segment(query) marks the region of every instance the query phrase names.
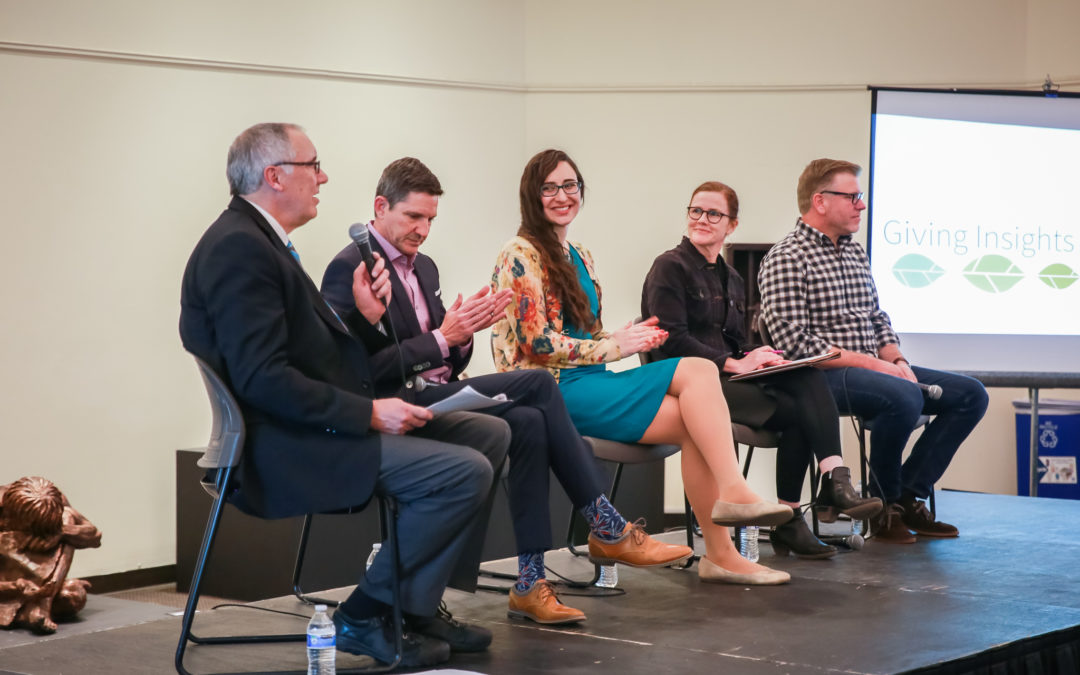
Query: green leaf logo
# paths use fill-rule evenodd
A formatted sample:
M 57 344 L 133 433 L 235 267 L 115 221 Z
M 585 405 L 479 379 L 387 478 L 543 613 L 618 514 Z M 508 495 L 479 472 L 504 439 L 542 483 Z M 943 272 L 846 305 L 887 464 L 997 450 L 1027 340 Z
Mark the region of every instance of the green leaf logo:
M 910 288 L 922 288 L 931 284 L 944 274 L 944 270 L 927 257 L 920 254 L 908 254 L 898 259 L 892 270 L 894 275 L 901 284 Z
M 1056 289 L 1063 289 L 1068 287 L 1074 283 L 1080 275 L 1064 264 L 1056 263 L 1048 266 L 1039 273 L 1038 278 L 1044 283 L 1050 287 Z
M 964 268 L 963 275 L 968 281 L 981 290 L 991 293 L 1002 293 L 1009 290 L 1023 278 L 1023 272 L 1008 259 L 1000 255 L 987 255 L 977 259 Z

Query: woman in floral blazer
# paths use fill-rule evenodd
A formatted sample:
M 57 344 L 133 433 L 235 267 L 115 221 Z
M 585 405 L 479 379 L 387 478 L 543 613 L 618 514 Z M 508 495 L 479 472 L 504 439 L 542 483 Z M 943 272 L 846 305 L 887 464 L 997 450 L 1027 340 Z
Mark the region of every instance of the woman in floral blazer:
M 491 284 L 494 290 L 510 289 L 515 293 L 503 319 L 493 326 L 492 351 L 499 371 L 528 368 L 547 368 L 557 379 L 576 427 L 582 434 L 615 440 L 652 444 L 669 443 L 681 445 L 683 484 L 705 536 L 706 553 L 698 569 L 702 580 L 744 584 L 774 584 L 787 582 L 791 575 L 743 559 L 733 547 L 726 525 L 780 524 L 792 518 L 791 508 L 763 500 L 746 485 L 735 457 L 727 406 L 721 391 L 715 364 L 699 358 L 670 359 L 615 373 L 603 364 L 658 347 L 668 337 L 653 317 L 606 333 L 601 324 L 601 294 L 591 254 L 582 246 L 567 241 L 567 231 L 584 201 L 584 182 L 572 159 L 561 151 L 548 150 L 535 155 L 526 166 L 519 186 L 522 222 L 517 235 L 501 250 Z

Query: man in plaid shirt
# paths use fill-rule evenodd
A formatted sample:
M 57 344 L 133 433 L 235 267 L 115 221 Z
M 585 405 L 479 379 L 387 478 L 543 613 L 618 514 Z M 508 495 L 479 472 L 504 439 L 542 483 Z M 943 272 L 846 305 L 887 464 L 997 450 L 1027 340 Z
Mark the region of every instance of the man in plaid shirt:
M 762 299 L 762 317 L 775 346 L 784 350 L 790 358 L 801 358 L 839 349 L 840 357 L 822 364 L 839 411 L 872 420 L 870 465 L 874 476 L 870 490 L 888 505 L 872 522 L 876 539 L 896 543 L 914 543 L 917 534 L 934 537 L 957 537 L 956 527 L 936 520 L 924 503 L 960 445 L 984 415 L 989 397 L 980 382 L 965 376 L 911 365 L 900 351 L 899 340 L 887 314 L 880 307 L 866 252 L 852 237 L 858 230 L 865 205 L 858 178 L 860 166 L 843 160 L 816 159 L 806 167 L 799 179 L 797 194 L 801 215 L 794 230 L 768 252 L 758 276 Z M 935 416 L 915 444 L 908 460 L 901 464 L 901 455 L 922 413 Z M 931 401 L 923 392 L 930 384 L 941 387 L 941 398 Z

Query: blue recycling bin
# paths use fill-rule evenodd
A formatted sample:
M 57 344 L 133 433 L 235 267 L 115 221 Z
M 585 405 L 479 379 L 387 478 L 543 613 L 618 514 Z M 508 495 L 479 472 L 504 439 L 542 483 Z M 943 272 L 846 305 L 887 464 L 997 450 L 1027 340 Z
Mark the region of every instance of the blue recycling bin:
M 1080 401 L 1053 399 L 1039 400 L 1038 438 L 1039 474 L 1037 496 L 1073 499 L 1080 499 L 1080 486 L 1077 475 L 1078 456 L 1080 456 Z M 1016 417 L 1017 451 L 1017 495 L 1029 496 L 1030 453 L 1029 455 L 1031 406 L 1027 399 L 1013 400 Z

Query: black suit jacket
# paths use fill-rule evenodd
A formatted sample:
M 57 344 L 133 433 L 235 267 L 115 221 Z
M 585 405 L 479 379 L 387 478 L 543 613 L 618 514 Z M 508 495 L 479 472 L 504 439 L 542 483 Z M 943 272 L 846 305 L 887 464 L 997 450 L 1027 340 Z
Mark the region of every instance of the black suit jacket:
M 211 365 L 224 378 L 243 409 L 247 430 L 237 506 L 265 517 L 280 517 L 359 506 L 370 498 L 379 467 L 380 436 L 370 428 L 374 382 L 369 365 L 369 351 L 385 346 L 386 338 L 370 327 L 353 305 L 341 313 L 353 332 L 346 330 L 326 305 L 317 288 L 259 212 L 245 200 L 235 197 L 196 245 L 185 270 L 181 293 L 180 333 L 185 348 Z
M 451 368 L 451 380 L 456 380 L 468 363 L 472 351 L 450 346 L 448 358 L 444 360 L 436 338 L 429 332 L 422 332 L 405 287 L 395 270 L 391 269 L 392 296 L 389 306 L 389 315 L 400 342 L 399 348 L 384 349 L 371 357 L 378 395 L 390 395 L 402 388 L 399 360 L 403 360 L 406 375 L 411 376 L 444 364 Z M 352 287 L 353 272 L 362 260 L 356 246 L 350 244 L 333 259 L 324 273 L 321 288 L 324 297 L 339 312 L 353 306 Z M 434 327 L 441 325 L 446 313 L 441 294 L 438 269 L 433 260 L 419 252 L 414 262 L 415 271 L 422 292 L 426 300 Z M 386 258 L 385 252 L 373 236 L 370 240 L 373 250 Z

